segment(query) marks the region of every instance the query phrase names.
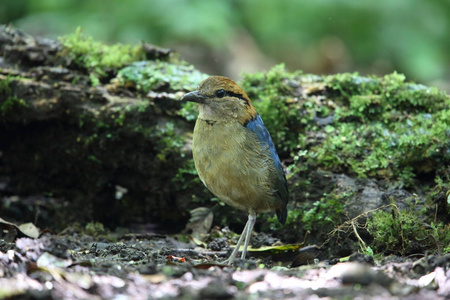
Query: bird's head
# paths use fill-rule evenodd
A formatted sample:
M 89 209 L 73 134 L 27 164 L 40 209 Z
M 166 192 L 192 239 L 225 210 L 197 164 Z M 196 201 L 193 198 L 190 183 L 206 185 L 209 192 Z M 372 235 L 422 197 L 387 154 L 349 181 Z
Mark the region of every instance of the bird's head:
M 244 125 L 257 116 L 257 113 L 246 93 L 233 81 L 227 77 L 219 76 L 211 76 L 200 83 L 198 90 L 186 94 L 180 99 L 182 100 L 194 102 L 198 103 L 200 108 L 199 117 L 201 119 L 217 122 L 228 122 L 237 121 Z

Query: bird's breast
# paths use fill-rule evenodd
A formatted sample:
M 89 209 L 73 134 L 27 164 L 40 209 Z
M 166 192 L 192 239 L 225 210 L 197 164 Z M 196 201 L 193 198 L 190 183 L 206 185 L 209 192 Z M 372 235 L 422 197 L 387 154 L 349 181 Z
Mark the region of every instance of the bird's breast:
M 271 177 L 275 172 L 268 149 L 264 149 L 258 141 L 255 134 L 237 122 L 222 123 L 218 122 L 212 123 L 198 118 L 194 131 L 193 142 L 193 155 L 196 168 L 200 178 L 210 191 L 221 200 L 234 207 L 247 211 L 251 209 L 260 212 L 273 210 L 282 207 L 281 203 L 274 196 L 274 190 Z

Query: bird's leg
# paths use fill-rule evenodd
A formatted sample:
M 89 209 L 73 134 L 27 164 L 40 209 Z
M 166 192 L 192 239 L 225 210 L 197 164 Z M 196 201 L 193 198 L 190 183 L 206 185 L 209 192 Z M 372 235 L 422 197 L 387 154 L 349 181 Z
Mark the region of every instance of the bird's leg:
M 246 226 L 246 233 L 244 229 L 244 231 L 242 234 L 243 236 L 245 232 L 245 236 L 246 235 L 245 239 L 244 248 L 242 252 L 241 259 L 245 259 L 246 254 L 247 252 L 247 248 L 250 241 L 251 234 L 256 221 L 256 214 L 254 210 L 250 210 L 249 213 L 248 220 Z
M 246 232 L 249 225 L 249 220 L 248 220 L 238 241 L 229 258 L 224 261 L 223 263 L 228 265 L 232 265 L 242 243 Z
M 238 241 L 235 247 L 230 256 L 226 261 L 225 259 L 224 264 L 231 265 L 232 265 L 241 245 L 245 238 L 244 248 L 240 259 L 244 259 L 246 255 L 247 249 L 249 242 L 252 230 L 256 221 L 256 214 L 253 210 L 249 212 L 248 220 Z

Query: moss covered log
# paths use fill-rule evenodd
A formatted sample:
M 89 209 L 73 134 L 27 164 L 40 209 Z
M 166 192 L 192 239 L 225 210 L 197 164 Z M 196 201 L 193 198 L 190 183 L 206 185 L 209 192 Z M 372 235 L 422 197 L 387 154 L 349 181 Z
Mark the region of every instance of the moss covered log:
M 185 92 L 194 88 L 205 76 L 172 55 L 171 51 L 144 44 L 137 46 L 118 45 L 106 46 L 82 35 L 80 31 L 61 39 L 62 43 L 29 36 L 13 28 L 2 27 L 0 48 L 4 60 L 0 70 L 1 162 L 0 176 L 5 183 L 4 194 L 25 197 L 39 195 L 40 200 L 29 213 L 29 219 L 41 211 L 38 224 L 45 226 L 51 224 L 61 228 L 72 222 L 86 223 L 93 220 L 100 221 L 111 227 L 150 222 L 158 223 L 178 221 L 181 225 L 188 216 L 187 206 L 191 203 L 191 195 L 202 195 L 204 189 L 193 172 L 188 141 L 193 125 L 180 115 L 181 106 L 177 99 Z M 132 61 L 146 59 L 145 67 L 153 70 L 151 78 L 138 82 L 139 72 L 145 69 L 141 64 L 133 65 Z M 141 90 L 150 80 L 153 89 Z M 28 210 L 17 212 L 17 218 Z M 37 54 L 30 57 L 30 51 Z

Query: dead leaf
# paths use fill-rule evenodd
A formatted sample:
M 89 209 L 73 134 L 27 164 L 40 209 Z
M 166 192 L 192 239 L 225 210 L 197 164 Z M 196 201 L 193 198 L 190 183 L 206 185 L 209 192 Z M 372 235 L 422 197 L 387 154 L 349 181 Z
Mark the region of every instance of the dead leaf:
M 290 252 L 299 250 L 299 249 L 303 247 L 304 243 L 300 244 L 290 244 L 271 246 L 266 246 L 258 248 L 252 248 L 250 245 L 247 250 L 250 252 L 263 252 L 280 253 L 290 251 Z M 241 246 L 241 249 L 243 249 L 243 246 Z
M 33 238 L 38 238 L 39 236 L 39 230 L 34 224 L 30 223 L 26 223 L 19 225 L 19 226 L 13 223 L 7 221 L 1 218 L 0 219 L 0 224 L 9 225 L 7 226 L 12 226 L 17 229 L 23 234 L 28 237 Z
M 202 241 L 211 228 L 213 220 L 213 214 L 210 208 L 200 207 L 190 211 L 191 217 L 186 227 L 188 229 L 192 229 L 192 238 Z
M 47 252 L 45 252 L 37 259 L 36 263 L 39 268 L 52 267 L 65 268 L 73 264 L 71 259 L 63 259 L 55 256 Z
M 208 247 L 206 246 L 208 245 L 204 242 L 198 239 L 191 235 L 189 238 L 195 245 L 200 246 L 204 248 Z
M 21 232 L 29 237 L 34 238 L 38 238 L 39 236 L 39 231 L 37 227 L 34 224 L 30 223 L 25 223 L 18 226 L 18 227 Z
M 141 274 L 141 277 L 147 281 L 154 284 L 158 284 L 163 282 L 167 280 L 167 277 L 163 274 L 150 274 L 152 275 Z
M 223 264 L 222 264 L 218 262 L 205 262 L 201 263 L 194 265 L 194 268 L 199 269 L 207 270 L 212 267 L 218 267 L 222 269 L 223 268 L 228 266 Z

